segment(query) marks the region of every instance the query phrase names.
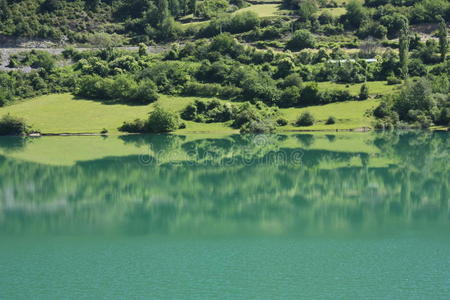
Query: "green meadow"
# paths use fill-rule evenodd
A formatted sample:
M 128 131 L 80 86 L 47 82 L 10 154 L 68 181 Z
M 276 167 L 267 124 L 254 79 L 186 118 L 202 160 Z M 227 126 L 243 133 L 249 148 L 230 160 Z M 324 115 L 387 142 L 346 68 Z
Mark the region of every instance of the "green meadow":
M 116 103 L 112 104 L 92 100 L 80 99 L 70 94 L 52 94 L 21 101 L 11 105 L 0 108 L 0 116 L 7 114 L 24 118 L 32 127 L 44 133 L 98 133 L 105 129 L 111 134 L 119 134 L 117 128 L 125 121 L 145 118 L 153 109 L 155 103 L 144 105 L 132 105 Z M 371 126 L 373 119 L 366 114 L 377 105 L 379 96 L 395 92 L 402 85 L 389 85 L 384 81 L 367 82 L 371 99 L 362 101 L 351 101 L 301 108 L 288 108 L 280 109 L 282 116 L 288 120 L 289 125 L 277 128 L 280 131 L 344 130 L 348 130 Z M 186 128 L 177 130 L 176 133 L 227 133 L 238 132 L 224 123 L 198 123 L 186 120 Z M 163 107 L 180 113 L 189 103 L 200 97 L 169 96 L 161 94 L 157 103 Z M 330 82 L 319 82 L 318 86 L 321 91 L 341 89 L 349 91 L 353 95 L 358 95 L 362 83 L 349 85 Z M 313 126 L 299 127 L 292 125 L 303 111 L 311 112 L 317 121 Z M 336 117 L 337 123 L 330 125 L 325 125 L 326 120 L 331 116 Z
M 155 104 L 143 105 L 107 104 L 101 102 L 77 98 L 69 94 L 54 94 L 39 97 L 17 103 L 0 109 L 0 116 L 7 114 L 24 118 L 33 128 L 47 134 L 52 133 L 56 134 L 65 133 L 98 133 L 105 128 L 111 134 L 118 134 L 117 128 L 125 121 L 130 121 L 138 118 L 143 119 L 151 112 Z M 290 124 L 279 128 L 280 131 L 293 130 L 321 130 L 354 129 L 364 127 L 370 127 L 371 119 L 365 116 L 365 112 L 376 105 L 377 100 L 368 100 L 364 101 L 351 101 L 304 108 L 294 108 L 280 109 L 281 113 L 290 123 L 294 122 L 303 111 L 310 111 L 318 121 L 315 125 L 306 127 L 297 127 Z M 175 133 L 226 133 L 237 132 L 224 123 L 199 123 L 187 121 L 185 129 L 180 129 Z M 179 112 L 188 104 L 199 97 L 182 97 L 161 95 L 158 103 L 163 107 Z M 337 123 L 332 125 L 324 125 L 325 121 L 329 116 L 333 116 L 337 119 Z

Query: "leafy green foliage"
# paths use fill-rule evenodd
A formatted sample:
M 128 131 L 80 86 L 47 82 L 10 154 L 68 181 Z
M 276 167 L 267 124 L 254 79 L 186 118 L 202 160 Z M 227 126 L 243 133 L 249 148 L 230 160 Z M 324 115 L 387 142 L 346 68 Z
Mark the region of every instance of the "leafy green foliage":
M 297 125 L 295 126 L 310 126 L 314 125 L 315 121 L 315 119 L 313 115 L 309 112 L 305 111 L 307 112 L 304 112 L 300 115 L 295 124 Z
M 214 100 L 205 102 L 200 100 L 196 100 L 196 101 L 189 105 L 182 111 L 181 116 L 184 120 L 191 120 L 191 121 L 208 123 L 213 122 L 225 122 L 231 120 L 233 117 L 233 107 L 228 103 L 222 103 L 218 100 Z
M 130 76 L 124 74 L 122 75 L 118 75 L 114 77 L 102 78 L 97 75 L 91 75 L 81 76 L 76 93 L 79 96 L 91 99 L 104 100 L 104 101 L 109 100 L 119 101 L 131 104 L 147 104 L 156 101 L 158 97 L 156 86 L 151 80 L 145 79 L 137 82 Z
M 333 116 L 329 116 L 331 117 L 327 117 L 329 118 L 327 119 L 325 124 L 327 125 L 331 125 L 336 123 L 336 118 Z
M 296 51 L 301 50 L 307 48 L 313 48 L 315 45 L 315 40 L 311 33 L 307 30 L 301 29 L 295 32 L 292 38 L 288 42 L 286 46 L 288 49 Z
M 415 82 L 411 81 L 407 81 L 400 93 L 391 96 L 385 97 L 380 105 L 374 110 L 373 114 L 378 120 L 377 127 L 382 128 L 390 127 L 409 126 L 427 128 L 434 124 L 448 126 L 448 111 L 450 107 L 450 86 L 448 77 L 443 77 L 434 78 L 433 81 L 425 79 L 420 79 Z
M 137 119 L 131 122 L 125 122 L 122 126 L 118 128 L 120 131 L 132 133 L 167 133 L 175 130 L 179 128 L 181 124 L 180 119 L 177 113 L 167 110 L 158 105 L 156 105 L 153 111 L 149 115 L 148 120 L 143 120 Z
M 366 84 L 362 84 L 360 89 L 359 96 L 359 100 L 364 100 L 368 99 L 369 95 L 369 90 L 367 85 Z
M 24 120 L 18 117 L 12 116 L 8 114 L 0 118 L 0 136 L 3 135 L 23 135 L 29 133 L 31 130 Z

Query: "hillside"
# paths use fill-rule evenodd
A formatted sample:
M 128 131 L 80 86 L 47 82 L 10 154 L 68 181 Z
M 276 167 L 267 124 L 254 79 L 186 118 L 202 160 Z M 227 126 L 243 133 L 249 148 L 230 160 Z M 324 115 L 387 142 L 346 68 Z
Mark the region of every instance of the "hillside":
M 122 121 L 128 121 L 125 131 L 148 131 L 146 120 L 149 108 L 161 103 L 158 118 L 164 117 L 168 127 L 155 126 L 152 130 L 168 132 L 178 130 L 195 131 L 207 127 L 256 132 L 280 130 L 349 129 L 369 126 L 378 128 L 447 126 L 450 122 L 450 68 L 448 38 L 449 2 L 440 0 L 405 1 L 373 0 L 344 2 L 332 0 L 275 1 L 177 0 L 115 0 L 65 1 L 61 0 L 21 1 L 0 0 L 0 40 L 13 43 L 47 47 L 30 50 L 26 48 L 3 49 L 0 76 L 0 106 L 6 106 L 1 112 L 29 120 L 56 120 L 51 125 L 38 121 L 35 129 L 46 132 L 116 130 Z M 37 98 L 27 103 L 25 99 L 59 93 L 67 93 L 87 101 L 67 101 L 62 108 L 55 98 L 70 99 L 68 95 Z M 91 110 L 108 116 L 93 123 L 81 121 Z M 62 116 L 79 115 L 78 125 L 66 128 L 69 123 Z M 42 106 L 32 106 L 40 101 Z

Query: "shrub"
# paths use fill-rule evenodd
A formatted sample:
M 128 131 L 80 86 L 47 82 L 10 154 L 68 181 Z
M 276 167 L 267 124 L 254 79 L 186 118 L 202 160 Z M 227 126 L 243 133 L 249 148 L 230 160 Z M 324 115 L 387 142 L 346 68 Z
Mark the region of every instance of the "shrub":
M 274 123 L 270 120 L 264 119 L 266 120 L 251 120 L 250 122 L 246 123 L 241 127 L 240 132 L 241 133 L 250 133 L 257 134 L 272 133 L 275 131 L 275 127 Z
M 7 114 L 0 118 L 0 135 L 24 135 L 30 132 L 30 128 L 22 118 L 20 118 Z
M 222 103 L 217 100 L 207 101 L 195 100 L 195 102 L 190 104 L 182 111 L 181 115 L 182 119 L 186 120 L 190 120 L 198 122 L 207 122 L 205 123 L 214 122 L 225 122 L 231 120 L 233 116 L 233 109 L 230 103 Z
M 298 119 L 295 124 L 297 125 L 295 126 L 311 126 L 313 125 L 315 121 L 314 117 L 311 113 L 307 112 L 303 112 Z
M 301 92 L 301 96 L 300 100 L 301 100 L 300 104 L 303 105 L 315 105 L 320 104 L 321 100 L 321 95 L 319 91 L 317 83 L 312 83 L 306 85 Z
M 364 100 L 368 99 L 369 95 L 369 90 L 367 85 L 366 84 L 362 84 L 360 89 L 359 96 L 359 100 Z
M 346 101 L 355 100 L 356 97 L 352 95 L 351 94 L 348 90 L 344 90 L 337 89 L 333 90 L 329 90 L 325 91 L 319 93 L 318 103 L 316 104 L 323 104 Z
M 279 126 L 285 126 L 289 123 L 288 122 L 285 118 L 279 118 L 276 120 L 276 124 Z
M 178 114 L 164 109 L 158 105 L 156 105 L 154 111 L 151 112 L 147 120 L 143 120 L 137 119 L 133 121 L 129 122 L 124 122 L 122 126 L 117 129 L 120 131 L 132 133 L 165 133 L 173 131 L 179 128 L 182 124 L 178 115 Z
M 307 30 L 301 29 L 295 32 L 292 38 L 288 42 L 286 46 L 286 48 L 287 48 L 294 51 L 298 51 L 307 48 L 314 48 L 315 46 L 315 40 L 311 33 Z
M 157 133 L 165 133 L 173 131 L 179 128 L 181 122 L 179 116 L 174 112 L 166 110 L 161 107 L 158 104 L 153 111 L 149 115 L 147 123 L 147 128 L 148 132 Z
M 128 75 L 122 74 L 124 75 L 119 75 L 115 77 L 110 88 L 109 94 L 109 98 L 114 99 L 125 101 L 132 99 L 137 89 L 137 83 Z
M 242 94 L 242 89 L 234 86 L 223 86 L 219 84 L 215 83 L 210 83 L 188 82 L 185 86 L 182 92 L 185 95 L 189 96 L 212 97 L 219 97 L 223 99 L 227 99 L 234 98 Z
M 146 132 L 146 121 L 139 119 L 135 119 L 134 121 L 131 121 L 129 122 L 126 121 L 117 129 L 122 132 L 137 133 L 142 133 Z
M 331 125 L 336 123 L 336 118 L 333 116 L 329 116 L 325 124 L 327 125 Z
M 31 67 L 36 68 L 42 68 L 48 71 L 48 70 L 52 70 L 55 66 L 56 62 L 55 58 L 49 53 L 44 51 L 38 51 L 32 56 L 31 61 Z
M 297 106 L 299 102 L 300 99 L 301 91 L 298 87 L 294 86 L 289 86 L 284 90 L 278 103 L 279 107 L 284 107 L 282 108 Z
M 233 115 L 233 122 L 231 126 L 234 128 L 242 128 L 244 125 L 253 121 L 260 122 L 264 121 L 271 122 L 278 114 L 277 109 L 269 107 L 261 102 L 257 102 L 254 106 L 250 103 L 246 102 L 236 109 L 235 113 Z
M 387 84 L 390 85 L 400 84 L 402 82 L 401 79 L 398 78 L 394 76 L 389 76 L 385 79 L 387 80 Z
M 154 82 L 150 80 L 142 80 L 138 85 L 133 95 L 131 100 L 135 103 L 140 104 L 147 104 L 155 101 L 159 99 L 158 98 L 157 88 Z

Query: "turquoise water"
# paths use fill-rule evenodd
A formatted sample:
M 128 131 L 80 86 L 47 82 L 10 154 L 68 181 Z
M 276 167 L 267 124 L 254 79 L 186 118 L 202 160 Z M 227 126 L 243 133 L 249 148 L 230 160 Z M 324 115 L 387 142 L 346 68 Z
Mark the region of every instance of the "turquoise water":
M 328 298 L 448 299 L 450 284 L 449 138 L 447 133 L 402 133 L 380 134 L 242 136 L 157 136 L 95 137 L 49 137 L 36 139 L 0 138 L 0 299 L 273 299 Z M 57 153 L 61 143 L 69 145 L 63 154 Z

